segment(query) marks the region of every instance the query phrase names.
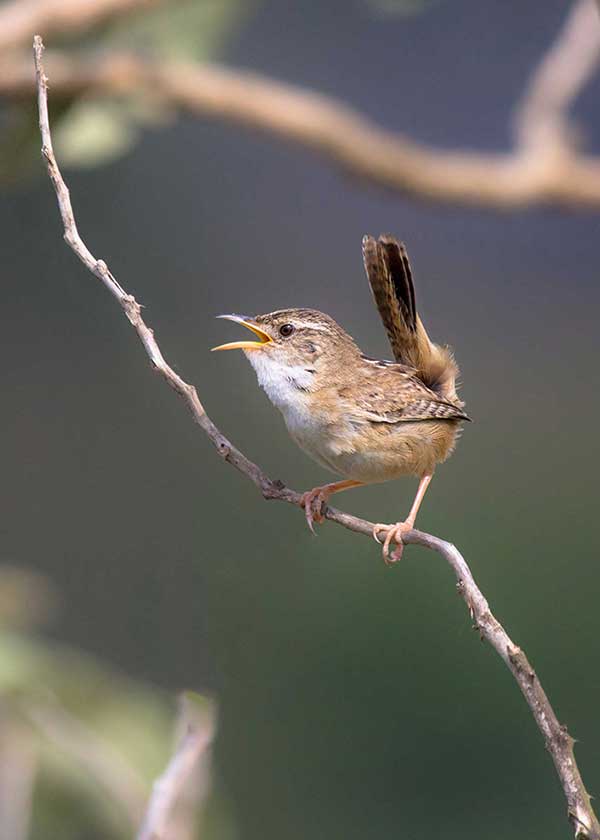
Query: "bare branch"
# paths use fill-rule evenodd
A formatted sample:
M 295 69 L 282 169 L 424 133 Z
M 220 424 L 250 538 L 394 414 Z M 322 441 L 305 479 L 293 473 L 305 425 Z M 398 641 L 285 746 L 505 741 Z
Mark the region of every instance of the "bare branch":
M 451 565 L 457 580 L 457 590 L 469 608 L 475 627 L 483 639 L 489 642 L 512 672 L 531 711 L 551 755 L 568 804 L 568 816 L 574 831 L 574 836 L 580 840 L 598 840 L 600 836 L 600 825 L 592 808 L 590 799 L 579 772 L 574 754 L 574 740 L 569 734 L 566 727 L 560 724 L 537 676 L 525 654 L 510 638 L 500 623 L 493 615 L 485 598 L 475 582 L 467 563 L 454 546 L 428 534 L 413 531 L 405 541 L 435 550 Z
M 568 110 L 597 68 L 600 61 L 600 22 L 595 0 L 578 0 L 572 7 L 561 32 L 534 72 L 526 88 L 521 102 L 517 108 L 515 122 L 518 142 L 526 152 L 551 156 L 568 153 L 573 139 L 568 120 Z
M 437 552 L 449 563 L 457 579 L 457 590 L 467 605 L 483 639 L 487 640 L 509 668 L 521 690 L 550 752 L 568 804 L 568 814 L 576 837 L 580 840 L 600 840 L 600 825 L 594 813 L 574 757 L 573 740 L 558 721 L 537 677 L 522 650 L 514 644 L 490 610 L 488 603 L 476 584 L 465 560 L 453 545 L 433 536 L 414 530 L 403 536 L 404 543 L 424 546 Z M 47 82 L 42 63 L 43 41 L 36 35 L 34 49 L 38 88 L 40 126 L 43 143 L 42 153 L 57 196 L 67 243 L 95 276 L 99 278 L 120 304 L 137 333 L 153 366 L 166 381 L 186 402 L 195 422 L 203 429 L 221 456 L 256 485 L 266 499 L 283 501 L 296 505 L 300 504 L 300 494 L 271 479 L 255 464 L 244 456 L 220 431 L 209 418 L 200 402 L 195 388 L 180 378 L 166 362 L 152 332 L 142 319 L 140 306 L 133 297 L 125 293 L 103 262 L 93 257 L 78 234 L 68 191 L 53 154 L 47 107 Z M 326 518 L 354 532 L 371 536 L 374 524 L 329 507 L 325 511 Z
M 317 151 L 353 173 L 371 181 L 426 200 L 507 209 L 542 203 L 594 207 L 600 207 L 600 158 L 579 153 L 573 143 L 566 111 L 596 68 L 600 53 L 600 23 L 592 0 L 577 0 L 556 40 L 532 76 L 515 117 L 518 144 L 512 152 L 483 154 L 475 151 L 449 151 L 423 146 L 400 134 L 386 131 L 332 98 L 255 75 L 208 64 L 158 62 L 125 52 L 84 59 L 57 54 L 49 58 L 55 93 L 138 94 L 159 98 L 181 111 L 228 120 L 263 130 Z M 0 69 L 0 94 L 10 98 L 28 95 L 33 83 L 29 66 L 10 59 Z
M 129 53 L 106 54 L 93 59 L 79 59 L 56 53 L 47 60 L 53 78 L 53 91 L 57 94 L 139 94 L 160 99 L 172 107 L 198 116 L 211 116 L 257 128 L 319 152 L 347 170 L 377 184 L 430 201 L 507 209 L 545 203 L 573 206 L 600 207 L 600 158 L 566 152 L 560 156 L 532 155 L 529 147 L 508 153 L 479 153 L 475 151 L 448 151 L 422 146 L 402 135 L 378 127 L 357 112 L 331 98 L 295 86 L 209 64 L 155 62 Z M 30 69 L 19 63 L 6 61 L 0 68 L 0 96 L 19 98 L 29 94 L 33 84 Z
M 581 154 L 575 147 L 567 111 L 598 65 L 600 50 L 600 24 L 593 0 L 577 0 L 556 40 L 534 72 L 515 114 L 517 145 L 508 153 L 479 153 L 475 151 L 452 151 L 429 147 L 375 125 L 353 109 L 329 97 L 263 77 L 208 64 L 164 63 L 126 53 L 109 53 L 89 60 L 58 53 L 48 59 L 56 94 L 137 94 L 160 98 L 174 108 L 197 115 L 217 117 L 263 130 L 317 151 L 353 173 L 371 181 L 418 198 L 439 202 L 508 209 L 540 204 L 600 208 L 600 157 Z M 0 46 L 14 42 L 18 9 L 26 21 L 18 41 L 43 19 L 50 27 L 64 30 L 85 25 L 100 16 L 152 1 L 146 0 L 15 0 L 0 9 Z M 8 98 L 28 97 L 33 86 L 30 64 L 12 56 L 0 64 L 0 94 Z
M 12 0 L 0 5 L 0 52 L 29 42 L 36 31 L 44 31 L 48 35 L 55 32 L 69 33 L 87 29 L 100 21 L 116 15 L 124 14 L 137 8 L 151 7 L 158 0 Z
M 184 710 L 182 714 L 185 725 L 185 730 L 163 774 L 155 781 L 142 826 L 136 840 L 174 840 L 173 823 L 173 812 L 177 802 L 188 785 L 194 773 L 199 777 L 194 780 L 195 786 L 200 791 L 200 800 L 205 800 L 209 790 L 209 749 L 215 735 L 215 715 L 213 709 L 208 709 L 201 718 L 198 714 L 191 716 Z
M 7 713 L 5 709 L 0 710 L 0 840 L 27 840 L 30 828 L 33 792 L 38 771 L 39 758 L 37 749 L 30 735 L 14 715 Z

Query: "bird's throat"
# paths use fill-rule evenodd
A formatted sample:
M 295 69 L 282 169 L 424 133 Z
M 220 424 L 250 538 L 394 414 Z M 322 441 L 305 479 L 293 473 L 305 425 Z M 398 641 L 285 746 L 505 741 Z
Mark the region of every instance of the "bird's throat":
M 284 412 L 295 406 L 304 399 L 309 392 L 314 389 L 315 371 L 300 365 L 291 364 L 276 358 L 270 353 L 258 351 L 249 351 L 244 353 L 256 371 L 259 384 L 265 391 L 272 403 Z

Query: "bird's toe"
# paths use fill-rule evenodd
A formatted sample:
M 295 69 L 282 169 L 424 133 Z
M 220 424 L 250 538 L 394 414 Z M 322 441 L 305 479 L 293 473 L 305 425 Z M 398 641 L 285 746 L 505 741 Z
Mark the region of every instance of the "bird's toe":
M 382 555 L 386 565 L 392 565 L 396 563 L 401 559 L 404 547 L 403 538 L 403 534 L 412 529 L 412 525 L 407 522 L 400 522 L 392 525 L 388 525 L 376 524 L 373 529 L 373 536 L 376 541 L 381 544 L 379 533 L 381 531 L 385 532 L 385 535 L 382 547 Z M 392 550 L 392 543 L 396 543 Z
M 307 522 L 312 533 L 316 534 L 314 527 L 314 523 L 321 524 L 324 520 L 323 509 L 326 503 L 326 497 L 321 488 L 317 488 L 306 492 L 302 496 L 301 501 L 301 505 L 304 509 Z

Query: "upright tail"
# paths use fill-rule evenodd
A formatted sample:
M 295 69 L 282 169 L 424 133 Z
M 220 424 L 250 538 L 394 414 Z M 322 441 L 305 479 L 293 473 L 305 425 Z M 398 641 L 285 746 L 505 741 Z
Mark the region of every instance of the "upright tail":
M 410 265 L 405 247 L 390 235 L 382 235 L 377 239 L 366 235 L 362 242 L 364 263 L 373 296 L 389 338 L 395 360 L 414 369 L 416 374 L 428 387 L 445 400 L 458 401 L 455 388 L 458 374 L 458 368 L 449 349 L 431 342 L 416 310 L 414 287 Z

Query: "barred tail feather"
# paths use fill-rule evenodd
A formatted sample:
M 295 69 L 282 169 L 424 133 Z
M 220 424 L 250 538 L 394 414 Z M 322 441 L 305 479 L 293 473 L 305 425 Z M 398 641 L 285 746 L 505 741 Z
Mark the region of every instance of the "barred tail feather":
M 382 235 L 377 240 L 370 236 L 363 237 L 363 256 L 365 268 L 373 296 L 389 338 L 395 360 L 414 369 L 417 375 L 427 386 L 441 397 L 453 401 L 457 400 L 455 385 L 458 374 L 458 368 L 449 349 L 432 343 L 416 311 L 414 287 L 410 265 L 405 247 L 390 235 Z

